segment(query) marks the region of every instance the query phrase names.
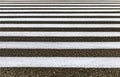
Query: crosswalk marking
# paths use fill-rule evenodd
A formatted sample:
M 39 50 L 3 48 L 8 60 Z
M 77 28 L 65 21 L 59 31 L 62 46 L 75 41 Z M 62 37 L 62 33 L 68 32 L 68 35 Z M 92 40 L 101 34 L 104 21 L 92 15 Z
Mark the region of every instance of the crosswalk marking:
M 0 67 L 40 67 L 65 68 L 120 68 L 120 60 L 119 56 L 120 52 L 119 53 L 120 47 L 120 3 L 115 2 L 101 3 L 103 2 L 98 3 L 92 2 L 94 3 L 74 3 L 76 2 L 70 3 L 62 3 L 64 2 L 58 3 L 54 2 L 49 3 L 31 2 L 0 2 Z

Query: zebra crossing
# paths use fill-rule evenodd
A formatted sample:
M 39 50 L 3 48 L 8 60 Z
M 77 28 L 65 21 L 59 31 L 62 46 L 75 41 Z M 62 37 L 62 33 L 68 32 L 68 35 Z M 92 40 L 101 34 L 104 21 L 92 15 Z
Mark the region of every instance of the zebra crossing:
M 120 3 L 38 3 L 18 3 L 7 3 L 1 2 L 0 5 L 0 60 L 0 67 L 48 67 L 69 68 L 120 68 L 120 34 Z

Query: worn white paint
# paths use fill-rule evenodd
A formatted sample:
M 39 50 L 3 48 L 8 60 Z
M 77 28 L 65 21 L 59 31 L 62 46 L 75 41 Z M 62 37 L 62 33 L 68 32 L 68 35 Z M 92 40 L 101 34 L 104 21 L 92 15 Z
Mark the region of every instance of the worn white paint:
M 66 68 L 120 68 L 120 58 L 118 57 L 108 57 L 110 58 L 106 57 L 0 57 L 0 67 L 51 67 Z
M 29 37 L 29 36 L 34 37 L 120 37 L 120 32 L 63 32 L 65 31 L 61 32 L 58 31 L 54 32 L 43 32 L 45 31 L 41 32 L 34 32 L 28 31 L 24 32 L 14 31 L 15 32 L 11 31 L 6 31 L 8 32 L 3 31 L 3 33 L 1 30 L 0 35 L 1 36 L 9 36 L 7 37 L 12 36 L 16 36 Z
M 0 49 L 120 49 L 120 42 L 0 42 Z
M 13 13 L 9 14 L 0 14 L 0 16 L 66 16 L 66 17 L 69 16 L 120 16 L 120 14 L 118 13 L 106 13 L 108 14 L 104 13 L 86 13 L 88 14 L 82 13 L 78 14 L 74 13 L 70 14 L 70 13 L 61 14 L 63 13 L 55 14 L 57 13 L 49 13 L 51 14 L 47 13 L 49 14 L 43 13 L 38 13 L 34 14 L 30 13 L 20 14 L 22 13 L 18 14 L 19 13 L 11 14 Z M 8 18 L 9 18 L 10 17 L 8 17 Z M 71 17 L 71 18 L 72 18 L 73 17 Z
M 120 18 L 0 18 L 0 21 L 64 21 L 62 22 L 67 21 L 120 21 Z
M 120 28 L 120 24 L 0 24 L 0 28 Z
M 101 9 L 103 10 L 0 10 L 1 14 L 3 12 L 120 12 L 120 10 L 115 9 L 113 10 L 105 10 Z

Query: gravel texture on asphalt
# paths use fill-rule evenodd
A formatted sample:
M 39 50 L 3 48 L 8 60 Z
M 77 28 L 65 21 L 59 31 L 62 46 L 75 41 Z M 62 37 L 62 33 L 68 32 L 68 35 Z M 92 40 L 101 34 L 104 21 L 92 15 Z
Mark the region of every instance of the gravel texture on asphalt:
M 120 69 L 105 69 L 105 68 L 103 69 L 99 68 L 101 69 L 91 68 L 87 69 L 89 68 L 0 68 L 0 77 L 120 77 Z

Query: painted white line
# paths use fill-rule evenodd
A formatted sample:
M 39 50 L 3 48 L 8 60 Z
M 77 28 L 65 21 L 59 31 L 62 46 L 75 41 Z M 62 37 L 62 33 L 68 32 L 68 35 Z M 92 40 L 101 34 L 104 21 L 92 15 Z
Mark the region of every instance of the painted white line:
M 120 24 L 0 24 L 0 28 L 120 28 Z
M 83 8 L 81 9 L 90 8 L 90 9 L 97 8 L 95 9 L 99 8 L 104 9 L 105 8 L 109 8 L 107 9 L 111 8 L 115 9 L 117 8 L 120 8 L 119 6 L 112 6 L 114 7 L 108 6 L 98 6 L 94 7 L 96 6 L 92 6 L 84 7 L 85 6 L 81 7 L 70 7 L 66 6 L 68 7 L 62 6 L 58 7 L 58 6 L 55 7 L 51 6 L 47 7 L 49 6 L 45 7 L 33 6 L 28 6 L 30 7 L 26 6 L 22 7 L 21 6 L 13 7 L 14 6 L 10 7 L 0 7 L 0 10 L 2 8 L 3 11 L 3 8 L 22 8 L 20 9 L 25 8 L 55 8 L 53 9 L 58 8 L 64 8 L 68 9 L 69 8 L 73 9 L 78 8 L 80 9 Z M 111 10 L 112 10 L 113 9 L 111 9 Z
M 120 42 L 0 42 L 0 49 L 120 49 Z
M 66 68 L 120 68 L 120 58 L 118 57 L 108 57 L 110 58 L 104 57 L 105 58 L 101 57 L 0 57 L 0 67 L 51 67 Z
M 58 3 L 54 4 L 50 3 L 52 4 L 48 3 L 41 3 L 37 2 L 37 3 L 32 2 L 32 4 L 31 4 L 24 2 L 23 1 L 24 4 L 21 3 L 23 2 L 17 2 L 19 3 L 15 2 L 8 2 L 10 3 L 5 2 L 1 2 L 1 4 L 0 5 L 22 5 L 20 6 L 25 5 L 49 5 L 53 6 L 51 5 L 55 6 L 59 5 L 64 6 L 68 5 L 73 6 L 80 6 L 84 5 L 89 6 L 104 6 L 102 5 L 106 6 L 110 5 L 108 6 L 113 6 L 118 5 L 119 6 L 120 5 L 119 2 L 115 4 L 114 3 L 104 4 L 106 3 L 102 4 L 98 3 L 99 4 L 90 3 L 92 4 L 85 4 L 87 3 L 81 4 L 82 3 L 78 4 L 74 4 L 68 3 L 70 4 L 65 4 L 67 2 L 64 2 L 64 4 L 56 4 Z M 3 3 L 4 3 L 5 4 L 3 4 Z M 17 3 L 18 4 L 16 4 L 16 3 Z
M 0 16 L 86 16 L 86 17 L 89 16 L 120 16 L 120 14 L 118 13 L 108 13 L 110 14 L 102 13 L 97 13 L 99 14 L 95 13 L 89 13 L 91 14 L 87 13 L 89 14 L 81 13 L 80 14 L 72 13 L 73 14 L 67 13 L 64 14 L 60 13 L 58 14 L 54 13 L 50 14 L 52 13 L 48 14 L 42 13 L 38 14 L 34 14 L 30 13 L 20 14 L 17 13 L 13 14 L 0 14 Z M 8 17 L 8 18 L 9 18 L 10 17 Z
M 105 9 L 106 10 L 101 9 L 103 10 L 75 10 L 77 9 L 73 10 L 46 10 L 42 9 L 44 10 L 0 10 L 1 14 L 3 12 L 120 12 L 120 10 L 115 10 L 117 9 L 113 10 L 109 10 Z
M 67 21 L 120 21 L 120 18 L 0 18 L 0 21 L 64 21 L 62 22 Z
M 120 37 L 120 32 L 63 32 L 65 31 L 61 32 L 58 31 L 54 32 L 31 32 L 29 31 L 25 32 L 13 31 L 15 32 L 10 31 L 4 32 L 5 31 L 0 31 L 0 36 L 8 36 L 6 37 L 14 36 L 29 37 L 29 36 L 34 37 Z

